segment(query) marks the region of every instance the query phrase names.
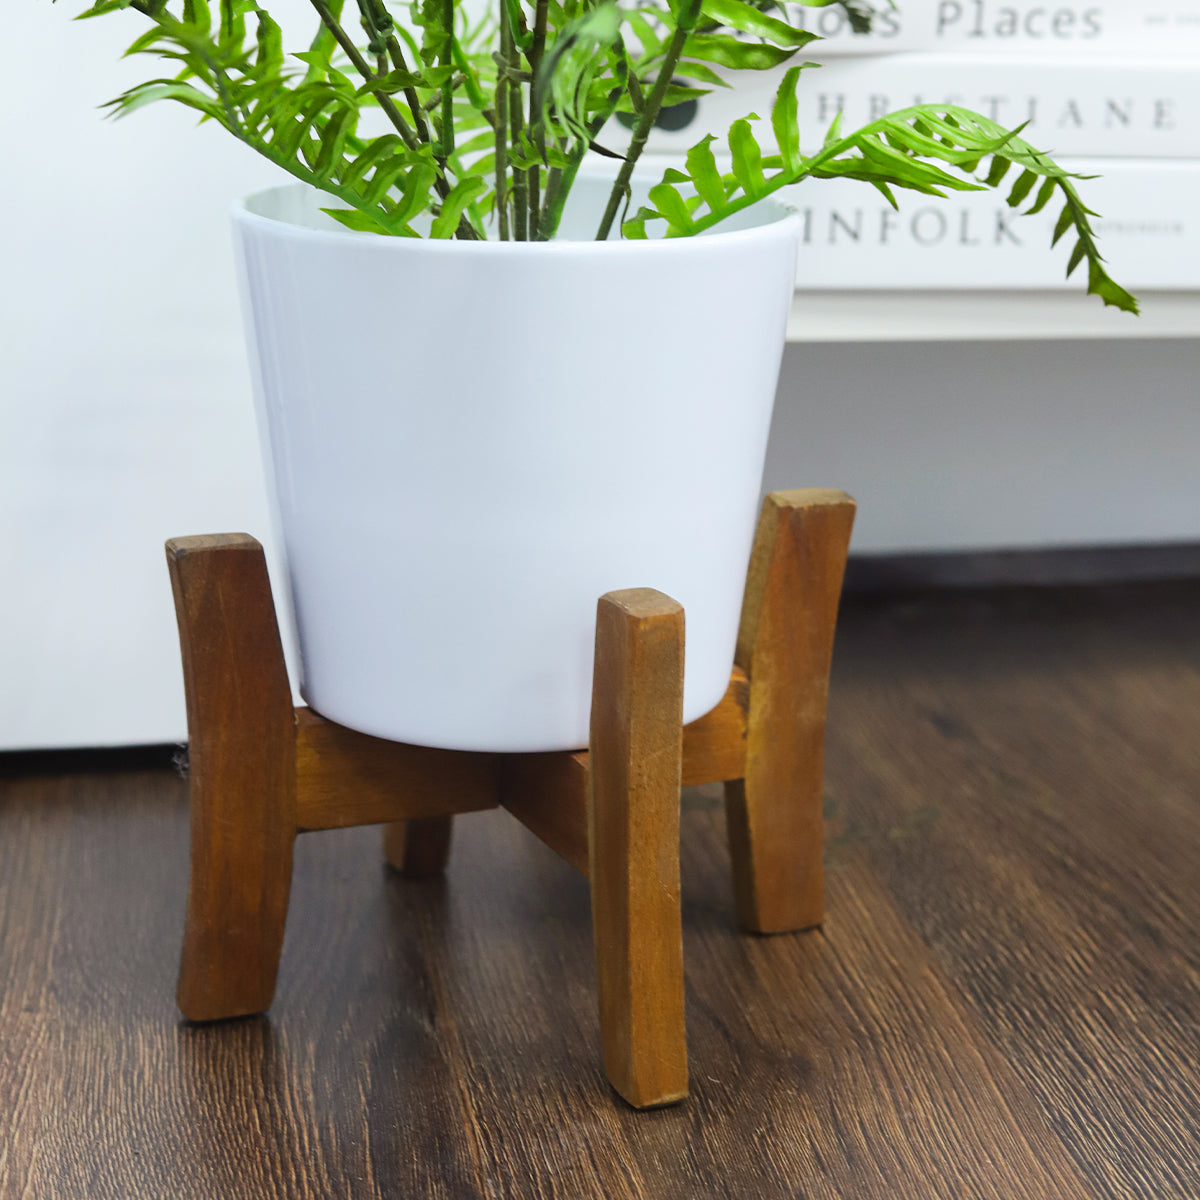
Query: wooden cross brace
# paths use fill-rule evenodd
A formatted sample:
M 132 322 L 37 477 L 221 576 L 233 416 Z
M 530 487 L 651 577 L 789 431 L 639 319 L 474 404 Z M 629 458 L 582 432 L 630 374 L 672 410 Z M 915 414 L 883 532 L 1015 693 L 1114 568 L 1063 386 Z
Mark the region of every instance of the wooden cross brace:
M 854 502 L 839 490 L 774 492 L 764 502 L 748 576 L 734 668 L 722 703 L 698 721 L 682 726 L 684 615 L 679 603 L 649 588 L 610 593 L 598 601 L 590 745 L 586 751 L 530 754 L 468 753 L 400 744 L 351 731 L 292 701 L 262 546 L 246 534 L 177 538 L 166 543 L 181 640 L 189 727 L 192 872 L 177 999 L 184 1016 L 197 1022 L 264 1012 L 274 994 L 289 897 L 294 839 L 298 833 L 365 824 L 384 824 L 386 858 L 406 877 L 438 875 L 447 863 L 453 815 L 503 806 L 590 881 L 604 1062 L 613 1087 L 635 1108 L 672 1104 L 688 1094 L 679 874 L 680 786 L 724 781 L 737 910 L 746 929 L 768 934 L 811 927 L 822 921 L 822 754 L 829 666 Z

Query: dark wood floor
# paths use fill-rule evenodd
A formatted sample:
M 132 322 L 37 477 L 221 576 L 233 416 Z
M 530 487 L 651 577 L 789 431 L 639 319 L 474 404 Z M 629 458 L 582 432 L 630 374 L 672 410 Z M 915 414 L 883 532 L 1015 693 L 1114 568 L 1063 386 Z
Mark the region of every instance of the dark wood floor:
M 171 999 L 186 885 L 185 784 L 153 763 L 13 757 L 0 762 L 0 1195 L 34 1200 L 280 1197 L 733 1197 L 1025 1198 L 1200 1197 L 1200 583 L 861 597 L 847 603 L 838 649 L 828 745 L 829 918 L 821 933 L 763 939 L 735 932 L 718 793 L 689 794 L 682 829 L 692 1098 L 680 1108 L 636 1114 L 607 1089 L 599 1069 L 586 886 L 502 812 L 462 819 L 445 882 L 406 884 L 383 868 L 375 829 L 302 837 L 279 992 L 271 1016 L 211 1028 L 182 1025 Z

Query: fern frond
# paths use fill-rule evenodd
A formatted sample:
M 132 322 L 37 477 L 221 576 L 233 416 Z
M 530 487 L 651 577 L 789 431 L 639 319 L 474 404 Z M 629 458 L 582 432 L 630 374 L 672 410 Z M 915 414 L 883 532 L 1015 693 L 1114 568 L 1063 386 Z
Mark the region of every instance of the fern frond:
M 408 27 L 393 20 L 386 0 L 311 0 L 319 28 L 289 55 L 281 28 L 258 0 L 87 0 L 86 18 L 132 9 L 149 23 L 128 52 L 158 59 L 157 77 L 126 92 L 107 107 L 121 117 L 159 100 L 174 100 L 224 128 L 281 169 L 338 199 L 337 220 L 355 229 L 412 237 L 414 218 L 426 213 L 434 235 L 483 236 L 485 215 L 499 207 L 501 231 L 520 191 L 530 210 L 511 225 L 517 236 L 553 237 L 577 172 L 589 148 L 623 160 L 596 236 L 606 237 L 631 194 L 628 181 L 662 106 L 702 96 L 711 87 L 728 86 L 723 71 L 776 67 L 817 38 L 790 23 L 779 0 L 541 0 L 531 24 L 528 0 L 495 0 L 493 11 L 472 22 L 458 0 L 407 0 Z M 795 88 L 807 62 L 788 69 L 769 118 L 779 153 L 762 151 L 752 118 L 733 123 L 728 135 L 731 169 L 721 171 L 709 137 L 688 151 L 686 171 L 666 174 L 647 205 L 622 226 L 629 237 L 645 236 L 647 222 L 663 221 L 668 237 L 697 233 L 781 188 L 811 178 L 850 178 L 869 183 L 894 205 L 897 188 L 939 197 L 953 191 L 1005 188 L 1008 204 L 1032 215 L 1061 202 L 1053 243 L 1069 238 L 1068 275 L 1086 262 L 1089 289 L 1116 306 L 1135 312 L 1134 299 L 1107 276 L 1075 177 L 1012 132 L 974 113 L 950 105 L 914 106 L 844 135 L 839 116 L 811 155 L 802 153 Z M 838 6 L 860 33 L 882 0 L 793 0 L 807 7 Z M 628 147 L 600 147 L 595 140 L 615 112 L 634 114 Z M 368 136 L 365 116 L 387 118 L 393 132 Z M 494 35 L 502 29 L 507 48 L 502 58 L 491 53 Z M 352 13 L 368 40 L 349 32 Z
M 664 191 L 651 189 L 652 208 L 643 208 L 624 227 L 627 236 L 646 237 L 646 221 L 663 220 L 667 238 L 697 234 L 779 190 L 811 178 L 850 178 L 873 184 L 894 205 L 893 188 L 931 195 L 999 188 L 1013 165 L 1021 170 L 1005 197 L 1011 206 L 1018 209 L 1041 181 L 1029 214 L 1041 212 L 1057 194 L 1063 204 L 1052 245 L 1072 233 L 1076 241 L 1067 262 L 1067 277 L 1086 261 L 1089 293 L 1122 310 L 1137 313 L 1137 300 L 1107 274 L 1091 223 L 1094 214 L 1081 200 L 1075 184 L 1080 178 L 1014 133 L 974 112 L 953 105 L 922 105 L 900 110 L 843 137 L 835 125 L 818 154 L 802 156 L 794 113 L 797 67 L 786 74 L 775 102 L 771 120 L 780 149 L 779 155 L 765 156 L 748 121 L 735 121 L 727 136 L 732 170 L 718 179 L 709 137 L 689 150 L 686 180 L 702 202 L 695 208 L 682 207 Z

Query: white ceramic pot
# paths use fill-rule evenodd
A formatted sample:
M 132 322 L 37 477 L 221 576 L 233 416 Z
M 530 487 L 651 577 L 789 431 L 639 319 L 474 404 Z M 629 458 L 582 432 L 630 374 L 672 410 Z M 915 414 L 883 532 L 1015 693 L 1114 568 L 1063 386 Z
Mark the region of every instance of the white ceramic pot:
M 259 406 L 299 636 L 305 699 L 326 718 L 369 734 L 432 747 L 513 752 L 576 748 L 587 744 L 596 601 L 610 589 L 655 587 L 682 602 L 686 615 L 685 721 L 714 708 L 727 688 L 759 495 L 762 467 L 794 279 L 799 223 L 786 209 L 766 207 L 724 232 L 696 238 L 637 242 L 570 240 L 572 219 L 585 239 L 601 200 L 598 181 L 583 180 L 562 240 L 542 244 L 401 239 L 348 232 L 318 211 L 329 200 L 296 185 L 256 193 L 234 209 Z

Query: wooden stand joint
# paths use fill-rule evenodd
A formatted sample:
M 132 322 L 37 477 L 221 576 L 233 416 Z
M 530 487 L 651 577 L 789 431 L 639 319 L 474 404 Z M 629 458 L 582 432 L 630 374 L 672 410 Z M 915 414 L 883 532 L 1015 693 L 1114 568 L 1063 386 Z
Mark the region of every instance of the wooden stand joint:
M 200 1022 L 262 1012 L 271 1004 L 283 940 L 296 834 L 362 824 L 382 824 L 387 862 L 409 878 L 428 878 L 446 868 L 454 815 L 502 806 L 590 880 L 604 1061 L 612 1085 L 635 1108 L 682 1100 L 688 1089 L 679 880 L 679 797 L 681 784 L 724 782 L 735 891 L 740 919 L 748 929 L 766 933 L 814 926 L 823 916 L 821 809 L 822 754 L 829 666 L 854 502 L 841 491 L 774 492 L 764 502 L 748 576 L 735 664 L 724 700 L 702 719 L 682 725 L 684 613 L 678 602 L 649 588 L 610 593 L 598 603 L 590 746 L 586 751 L 517 755 L 468 753 L 405 745 L 354 732 L 292 703 L 262 546 L 244 533 L 174 539 L 166 544 L 180 633 L 189 722 L 192 841 L 189 900 L 178 991 L 183 1015 Z

